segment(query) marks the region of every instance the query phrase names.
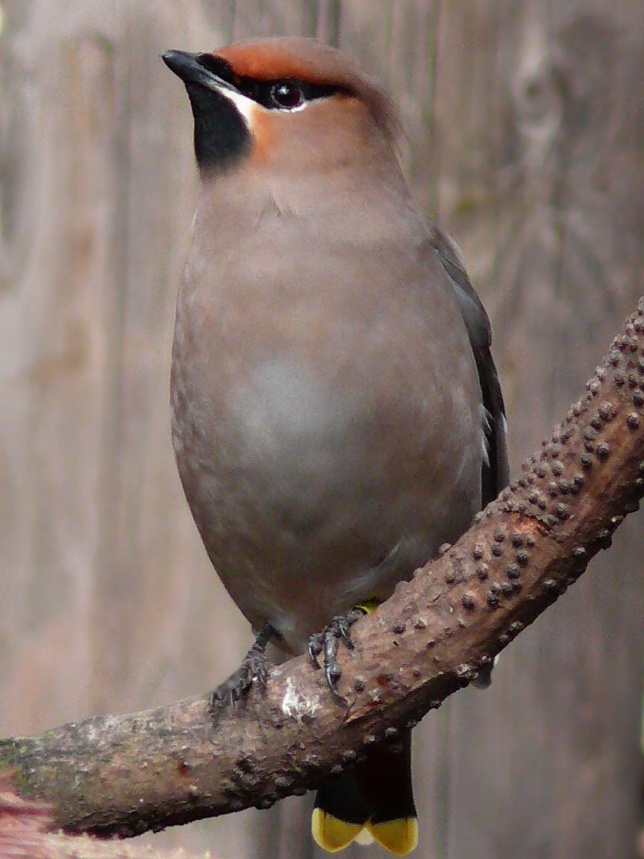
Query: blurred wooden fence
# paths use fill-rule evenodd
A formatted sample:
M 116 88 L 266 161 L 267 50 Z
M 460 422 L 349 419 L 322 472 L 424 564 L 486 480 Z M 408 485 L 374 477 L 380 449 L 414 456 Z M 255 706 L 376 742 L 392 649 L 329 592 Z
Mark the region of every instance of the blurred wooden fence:
M 509 411 L 514 467 L 531 451 L 575 396 L 644 286 L 644 8 L 640 0 L 236 0 L 0 0 L 0 732 L 25 733 L 95 713 L 143 708 L 210 688 L 237 664 L 250 635 L 210 569 L 178 486 L 169 443 L 167 385 L 174 296 L 185 248 L 195 186 L 189 109 L 184 94 L 158 58 L 165 48 L 208 49 L 243 36 L 271 33 L 316 34 L 355 53 L 397 93 L 410 134 L 409 166 L 419 198 L 462 244 L 474 279 L 491 313 Z M 642 766 L 638 742 L 642 686 L 643 522 L 641 514 L 620 530 L 616 544 L 572 591 L 504 654 L 489 692 L 463 691 L 416 730 L 416 781 L 423 839 L 416 856 L 458 859 L 631 859 L 641 812 Z M 249 812 L 151 837 L 207 849 L 221 859 L 314 856 L 308 833 L 308 800 L 291 799 L 269 812 Z

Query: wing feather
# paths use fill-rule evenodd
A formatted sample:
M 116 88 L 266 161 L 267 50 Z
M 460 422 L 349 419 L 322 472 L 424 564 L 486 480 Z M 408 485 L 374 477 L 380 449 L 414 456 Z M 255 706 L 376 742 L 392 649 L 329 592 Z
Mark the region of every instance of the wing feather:
M 453 287 L 467 330 L 477 366 L 484 410 L 482 416 L 487 455 L 484 459 L 482 470 L 482 500 L 484 506 L 494 499 L 509 482 L 509 467 L 506 436 L 507 426 L 504 403 L 497 370 L 491 352 L 491 328 L 488 316 L 468 277 L 460 251 L 452 239 L 434 226 L 432 244 Z

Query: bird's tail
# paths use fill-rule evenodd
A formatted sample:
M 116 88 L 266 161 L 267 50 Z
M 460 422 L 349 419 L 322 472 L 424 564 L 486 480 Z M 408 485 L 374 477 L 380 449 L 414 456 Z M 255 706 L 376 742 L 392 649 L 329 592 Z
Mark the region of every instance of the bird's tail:
M 405 856 L 418 845 L 418 827 L 411 778 L 411 731 L 405 731 L 398 742 L 377 747 L 370 752 L 366 760 L 322 785 L 317 794 L 312 820 L 312 834 L 319 846 L 331 853 L 340 851 L 354 841 L 365 845 L 375 841 L 396 855 Z

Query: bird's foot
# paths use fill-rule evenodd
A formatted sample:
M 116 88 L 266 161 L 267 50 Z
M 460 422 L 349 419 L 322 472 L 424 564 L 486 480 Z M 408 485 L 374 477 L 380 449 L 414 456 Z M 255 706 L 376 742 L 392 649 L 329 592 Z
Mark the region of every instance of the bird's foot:
M 350 628 L 368 612 L 365 607 L 360 606 L 352 609 L 345 614 L 334 617 L 331 621 L 321 632 L 309 636 L 308 652 L 314 666 L 321 667 L 318 658 L 322 653 L 326 678 L 329 687 L 334 694 L 341 697 L 337 691 L 337 685 L 342 673 L 341 669 L 337 661 L 337 655 L 340 641 L 342 641 L 349 650 L 354 649 L 350 634 Z
M 262 626 L 255 641 L 242 661 L 241 666 L 212 692 L 210 700 L 210 709 L 214 710 L 227 702 L 233 707 L 248 694 L 255 681 L 263 691 L 266 687 L 270 665 L 266 650 L 269 641 L 274 632 L 270 624 L 266 621 Z

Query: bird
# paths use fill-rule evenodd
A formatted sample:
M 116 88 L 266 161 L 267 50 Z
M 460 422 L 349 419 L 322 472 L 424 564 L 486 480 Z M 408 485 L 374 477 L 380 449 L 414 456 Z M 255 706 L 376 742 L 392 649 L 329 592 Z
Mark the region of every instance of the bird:
M 172 443 L 184 492 L 209 558 L 225 587 L 258 636 L 242 666 L 214 695 L 238 700 L 256 680 L 265 682 L 265 649 L 269 640 L 286 654 L 323 655 L 330 688 L 338 687 L 338 642 L 350 642 L 350 624 L 390 596 L 395 586 L 468 529 L 476 513 L 508 483 L 505 409 L 492 353 L 490 321 L 469 279 L 457 244 L 417 206 L 401 165 L 402 122 L 392 97 L 351 55 L 308 38 L 276 37 L 238 42 L 207 53 L 167 50 L 162 59 L 186 86 L 194 121 L 194 146 L 199 182 L 187 258 L 178 293 L 170 383 Z M 378 746 L 360 763 L 319 787 L 312 817 L 312 837 L 328 852 L 375 840 L 397 856 L 412 852 L 419 839 L 412 785 L 410 733 L 404 731 L 398 743 Z

